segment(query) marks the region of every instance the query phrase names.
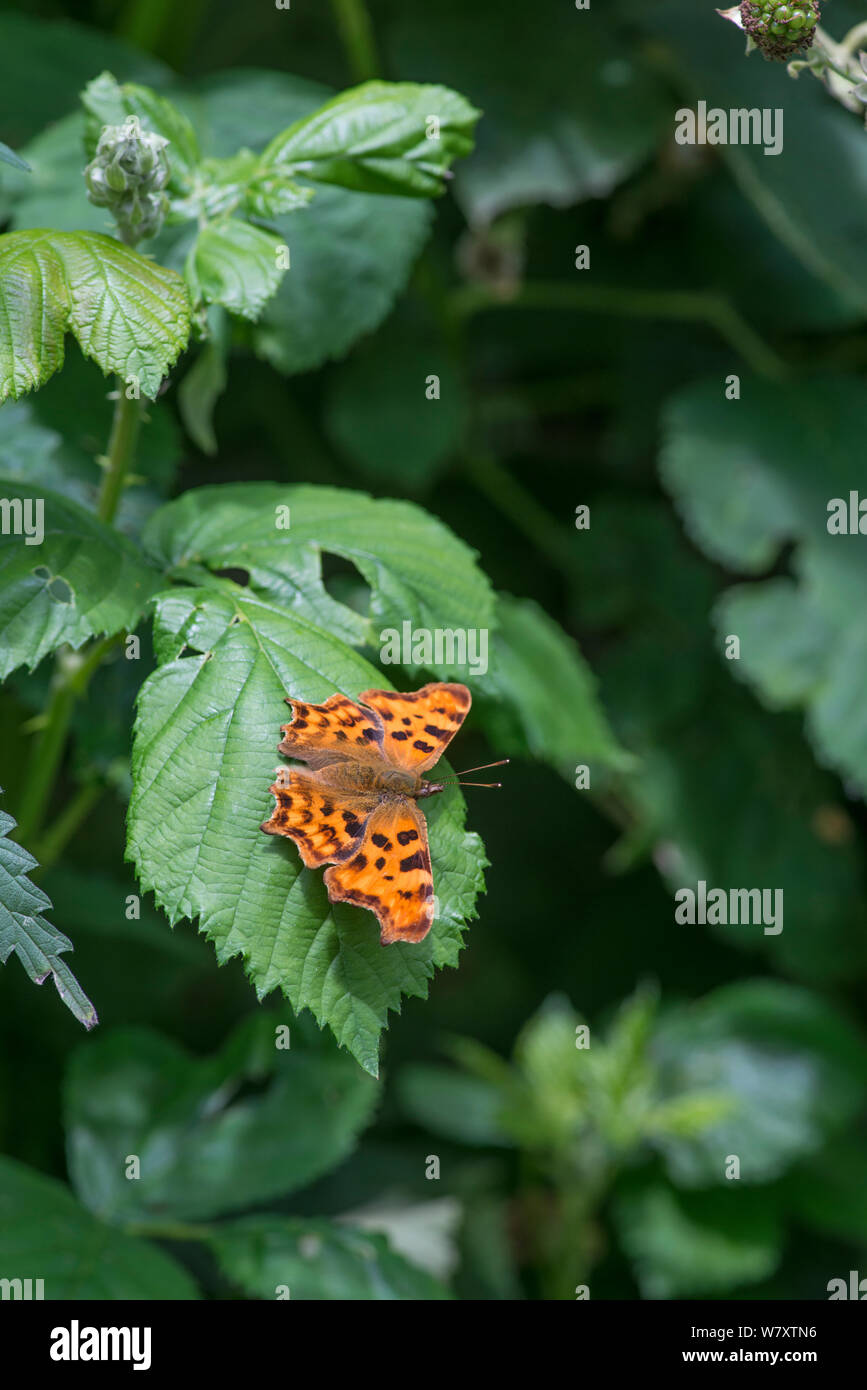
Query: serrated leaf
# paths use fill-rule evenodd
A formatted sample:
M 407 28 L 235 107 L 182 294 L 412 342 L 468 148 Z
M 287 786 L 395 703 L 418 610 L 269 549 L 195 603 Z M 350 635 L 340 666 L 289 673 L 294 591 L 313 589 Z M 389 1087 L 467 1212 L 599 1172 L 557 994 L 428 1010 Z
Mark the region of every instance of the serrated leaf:
M 451 1296 L 441 1283 L 391 1249 L 386 1237 L 321 1220 L 306 1220 L 268 1215 L 222 1225 L 212 1238 L 211 1246 L 226 1278 L 252 1296 L 261 1299 L 285 1298 L 322 1301 L 439 1300 Z
M 64 1185 L 8 1157 L 0 1157 L 0 1267 L 9 1278 L 20 1270 L 20 1277 L 44 1279 L 44 1299 L 56 1301 L 100 1300 L 197 1300 L 199 1293 L 184 1269 L 151 1242 L 128 1236 L 99 1221 L 80 1205 Z
M 180 276 L 110 237 L 90 232 L 54 232 L 42 229 L 13 232 L 0 238 L 0 399 L 18 396 L 43 384 L 63 363 L 65 334 L 72 331 L 86 356 L 93 358 L 105 373 L 113 372 L 125 379 L 136 378 L 143 394 L 154 399 L 165 373 L 185 346 L 191 325 L 187 291 Z
M 380 646 L 385 628 L 401 630 L 403 623 L 424 631 L 493 628 L 495 603 L 487 580 L 475 563 L 475 554 L 436 519 L 411 503 L 377 499 L 344 489 L 259 483 L 198 488 L 162 508 L 146 527 L 145 544 L 163 567 L 182 578 L 185 570 L 201 564 L 216 572 L 237 568 L 249 573 L 251 587 L 346 640 Z M 369 612 L 365 617 L 332 600 L 321 582 L 321 554 L 332 553 L 353 563 L 371 589 Z M 467 677 L 467 667 L 451 661 L 429 666 L 440 676 Z M 289 528 L 277 523 L 289 507 Z
M 330 1049 L 300 1046 L 293 1026 L 287 1049 L 275 1046 L 283 1016 L 261 1012 L 244 1021 L 214 1058 L 193 1058 L 169 1039 L 145 1029 L 111 1030 L 94 1046 L 79 1049 L 72 1059 L 65 1086 L 68 1163 L 72 1182 L 84 1204 L 108 1222 L 158 1222 L 167 1218 L 205 1219 L 281 1196 L 308 1184 L 344 1159 L 371 1118 L 379 1088 L 346 1057 Z M 132 1183 L 125 1175 L 125 1160 L 132 1153 L 140 1160 L 140 1178 Z M 244 1083 L 255 1083 L 255 1093 L 244 1095 Z
M 0 509 L 5 520 L 0 539 L 0 680 L 22 664 L 32 669 L 43 657 L 64 643 L 77 649 L 91 637 L 112 634 L 135 627 L 148 600 L 159 586 L 160 577 L 131 540 L 103 523 L 72 500 L 53 493 L 14 481 L 0 479 Z M 38 503 L 43 507 L 40 527 Z
M 166 98 L 149 87 L 136 83 L 119 84 L 111 72 L 105 71 L 88 83 L 80 98 L 89 118 L 86 128 L 85 145 L 88 160 L 93 157 L 102 127 L 123 125 L 130 116 L 138 117 L 143 129 L 168 138 L 172 187 L 189 178 L 200 158 L 198 139 L 190 120 Z
M 480 114 L 464 97 L 444 87 L 372 81 L 340 94 L 316 112 L 302 118 L 273 139 L 264 152 L 263 161 L 322 182 L 336 184 L 361 192 L 429 196 L 443 192 L 447 172 L 454 159 L 471 151 L 474 126 Z
M 334 636 L 300 615 L 233 586 L 177 590 L 157 597 L 156 647 L 163 664 L 145 683 L 140 694 L 133 755 L 134 790 L 130 806 L 128 856 L 136 863 L 143 887 L 153 892 L 173 923 L 183 917 L 198 918 L 200 929 L 214 942 L 220 962 L 240 954 L 260 998 L 279 986 L 297 1011 L 308 1007 L 368 1071 L 378 1073 L 378 1036 L 404 993 L 424 997 L 435 967 L 456 963 L 463 923 L 472 915 L 485 861 L 478 837 L 463 830 L 464 802 L 455 788 L 436 798 L 429 817 L 430 843 L 439 913 L 430 935 L 421 944 L 380 947 L 375 920 L 368 912 L 329 903 L 320 874 L 302 869 L 295 846 L 263 835 L 258 826 L 269 815 L 279 727 L 286 719 L 285 694 L 319 702 L 339 689 L 352 696 L 383 681 L 382 674 Z
M 72 944 L 57 928 L 46 920 L 42 913 L 53 908 L 50 899 L 28 879 L 28 875 L 38 862 L 22 847 L 7 837 L 16 824 L 12 817 L 0 810 L 0 963 L 6 964 L 15 951 L 29 978 L 40 985 L 51 975 L 60 997 L 76 1018 L 89 1030 L 98 1023 L 96 1011 L 69 968 L 59 955 L 73 950 Z
M 186 261 L 186 276 L 194 301 L 221 305 L 232 312 L 250 320 L 257 319 L 265 303 L 277 290 L 285 272 L 278 264 L 278 252 L 282 244 L 276 236 L 259 228 L 233 218 L 207 224 L 198 234 Z

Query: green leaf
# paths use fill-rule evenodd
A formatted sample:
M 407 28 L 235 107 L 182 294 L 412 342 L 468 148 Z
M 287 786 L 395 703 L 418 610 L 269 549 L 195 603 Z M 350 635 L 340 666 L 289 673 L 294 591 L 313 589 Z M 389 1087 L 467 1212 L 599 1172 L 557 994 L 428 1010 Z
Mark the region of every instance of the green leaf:
M 366 341 L 331 375 L 324 413 L 324 425 L 336 448 L 358 469 L 369 484 L 415 491 L 439 473 L 459 449 L 468 416 L 467 388 L 451 357 L 447 343 L 431 318 L 404 302 L 373 338 Z M 427 395 L 431 376 L 436 376 L 436 398 Z
M 282 1015 L 260 1012 L 243 1022 L 215 1058 L 193 1058 L 168 1039 L 144 1029 L 117 1029 L 73 1055 L 64 1089 L 70 1178 L 83 1203 L 110 1223 L 205 1219 L 281 1196 L 311 1182 L 344 1159 L 370 1119 L 379 1094 L 375 1083 L 337 1052 L 297 1045 L 299 1030 L 291 1030 L 291 1047 L 277 1048 L 278 1033 L 285 1027 Z M 140 1159 L 140 1179 L 131 1182 L 125 1174 L 128 1154 Z
M 0 679 L 24 663 L 31 669 L 47 654 L 65 643 L 77 649 L 93 636 L 109 635 L 135 627 L 145 606 L 159 584 L 159 578 L 132 541 L 95 518 L 74 501 L 43 490 L 9 480 L 0 480 L 2 516 L 11 518 L 0 538 Z
M 273 224 L 279 236 L 290 247 L 292 268 L 253 331 L 252 343 L 257 353 L 284 374 L 307 371 L 332 358 L 342 356 L 357 338 L 377 327 L 405 287 L 412 267 L 431 229 L 431 207 L 425 200 L 359 194 L 332 186 L 318 185 L 310 216 L 282 216 Z M 260 150 L 288 120 L 297 120 L 319 109 L 332 93 L 326 87 L 284 73 L 257 70 L 222 74 L 206 79 L 195 92 L 205 134 L 203 141 L 210 154 L 233 159 L 240 145 Z
M 513 1142 L 499 1123 L 498 1116 L 504 1102 L 500 1091 L 484 1079 L 441 1066 L 417 1064 L 402 1068 L 398 1076 L 397 1089 L 402 1108 L 409 1118 L 434 1133 L 466 1144 L 508 1146 Z
M 777 577 L 728 591 L 717 606 L 716 623 L 720 636 L 739 635 L 741 660 L 729 663 L 732 674 L 751 683 L 767 706 L 805 711 L 807 732 L 819 759 L 867 790 L 867 717 L 860 695 L 867 672 L 867 652 L 859 612 L 867 566 L 856 514 L 854 534 L 829 534 L 831 499 L 838 499 L 848 518 L 850 495 L 862 485 L 858 453 L 867 421 L 867 395 L 861 382 L 853 378 L 819 377 L 783 386 L 755 383 L 733 413 L 722 407 L 710 382 L 683 391 L 669 406 L 661 472 L 699 546 L 732 569 L 758 574 L 774 565 L 785 542 L 795 542 L 794 579 Z M 723 488 L 717 468 L 727 459 L 727 482 Z
M 59 958 L 61 954 L 73 950 L 72 943 L 41 914 L 52 907 L 50 899 L 28 879 L 28 875 L 38 862 L 22 847 L 7 837 L 16 824 L 12 817 L 0 810 L 0 963 L 6 964 L 14 950 L 32 982 L 42 984 L 51 974 L 60 997 L 76 1018 L 89 1030 L 98 1023 L 96 1011 L 67 965 Z
M 226 387 L 230 329 L 228 318 L 218 306 L 213 306 L 208 312 L 208 336 L 178 389 L 178 408 L 186 430 L 199 448 L 211 456 L 217 452 L 217 442 L 213 422 L 214 410 Z
M 753 1284 L 769 1276 L 778 1266 L 782 1252 L 782 1235 L 778 1219 L 763 1195 L 751 1193 L 734 1183 L 722 1192 L 695 1194 L 677 1193 L 660 1184 L 648 1184 L 615 1200 L 614 1215 L 622 1245 L 634 1265 L 642 1296 L 652 1300 L 719 1296 L 738 1286 Z
M 359 192 L 429 196 L 444 192 L 446 175 L 454 159 L 470 152 L 474 127 L 480 113 L 458 94 L 443 87 L 373 81 L 339 94 L 314 114 L 301 118 L 271 141 L 263 155 L 264 162 L 324 183 L 334 183 Z
M 6 327 L 0 334 L 0 400 L 18 396 L 41 385 L 63 365 L 65 333 L 73 332 L 86 356 L 93 358 L 105 373 L 115 372 L 126 380 L 135 378 L 143 394 L 154 399 L 163 377 L 186 343 L 190 327 L 189 302 L 182 278 L 112 238 L 91 232 L 16 231 L 0 238 L 0 320 Z
M 4 143 L 0 140 L 0 161 L 18 169 L 29 172 L 31 166 Z
M 727 1158 L 734 1154 L 740 1159 L 740 1186 L 768 1182 L 820 1147 L 849 1123 L 866 1096 L 867 1046 L 857 1029 L 843 1016 L 805 989 L 770 980 L 746 982 L 717 989 L 703 1000 L 674 1012 L 660 1025 L 653 1042 L 663 1088 L 671 1095 L 692 1089 L 727 1094 L 735 1101 L 729 1113 L 693 1137 L 659 1136 L 656 1145 L 663 1151 L 671 1178 L 682 1187 L 724 1182 Z
M 499 0 L 439 0 L 435 25 L 420 11 L 404 5 L 390 32 L 389 49 L 399 70 L 444 81 L 468 93 L 484 112 L 475 152 L 456 172 L 455 193 L 471 220 L 485 225 L 510 208 L 542 202 L 562 208 L 583 199 L 604 197 L 652 152 L 656 140 L 670 129 L 669 102 L 661 84 L 635 50 L 613 31 L 606 14 L 582 15 L 571 5 L 553 7 L 541 24 L 533 7 L 511 7 L 506 26 Z M 496 58 L 490 47 L 496 34 Z
M 233 218 L 208 224 L 197 234 L 186 263 L 186 276 L 194 302 L 204 301 L 209 304 L 219 304 L 234 313 L 251 320 L 257 319 L 266 301 L 276 292 L 284 273 L 278 262 L 278 251 L 283 247 L 278 237 L 259 228 Z
M 314 190 L 298 183 L 281 171 L 263 163 L 262 156 L 244 148 L 236 154 L 223 159 L 213 158 L 202 161 L 197 168 L 195 180 L 187 196 L 172 202 L 173 217 L 183 216 L 197 220 L 213 218 L 238 209 L 243 216 L 270 219 L 306 207 L 314 195 Z
M 152 890 L 171 920 L 199 917 L 199 929 L 214 941 L 220 962 L 241 954 L 260 998 L 279 986 L 297 1011 L 308 1007 L 368 1071 L 378 1073 L 378 1036 L 404 993 L 424 997 L 435 967 L 456 963 L 463 923 L 472 915 L 485 861 L 478 837 L 463 830 L 464 805 L 456 788 L 438 797 L 429 817 L 430 843 L 439 913 L 431 934 L 421 944 L 380 947 L 375 921 L 368 912 L 328 902 L 321 875 L 302 868 L 294 845 L 263 835 L 259 828 L 273 804 L 269 793 L 287 692 L 318 703 L 339 689 L 350 695 L 383 683 L 381 674 L 336 637 L 299 615 L 225 583 L 221 588 L 175 590 L 157 597 L 156 650 L 164 663 L 145 683 L 140 694 L 133 757 L 134 789 L 130 806 L 128 856 L 136 863 L 143 888 Z
M 596 694 L 596 681 L 576 645 L 535 602 L 499 595 L 497 603 L 497 630 L 496 653 L 486 694 L 491 690 L 496 703 L 491 712 L 491 740 L 499 750 L 520 755 L 524 751 L 551 764 L 572 782 L 577 764 L 586 761 L 617 769 L 629 769 L 634 761 L 617 742 Z
M 392 1250 L 384 1236 L 320 1220 L 305 1220 L 267 1215 L 221 1225 L 210 1243 L 225 1276 L 252 1297 L 267 1299 L 290 1296 L 293 1301 L 441 1300 L 449 1297 L 448 1291 L 435 1279 Z
M 410 503 L 376 499 L 344 489 L 257 483 L 194 489 L 161 509 L 146 527 L 145 544 L 161 565 L 179 577 L 201 565 L 218 572 L 239 568 L 249 573 L 250 587 L 297 614 L 320 624 L 347 641 L 381 646 L 383 630 L 409 623 L 413 629 L 484 629 L 494 625 L 493 595 L 470 550 L 436 519 Z M 334 601 L 322 586 L 321 559 L 324 553 L 338 555 L 354 564 L 370 588 L 369 613 L 364 617 Z M 467 676 L 466 667 L 450 663 L 430 666 L 439 675 Z M 289 508 L 289 527 L 285 527 L 285 508 Z
M 127 1236 L 96 1219 L 76 1201 L 66 1186 L 7 1157 L 0 1157 L 0 1264 L 6 1277 L 43 1278 L 45 1300 L 189 1300 L 198 1298 L 198 1291 L 183 1268 L 150 1242 Z
M 87 124 L 85 142 L 87 158 L 93 157 L 102 127 L 123 125 L 130 116 L 138 117 L 143 129 L 159 134 L 169 141 L 168 153 L 171 170 L 171 186 L 183 185 L 191 176 L 200 158 L 198 139 L 190 120 L 167 99 L 150 88 L 137 83 L 119 84 L 111 72 L 105 71 L 88 83 L 81 95 L 81 101 L 90 119 Z

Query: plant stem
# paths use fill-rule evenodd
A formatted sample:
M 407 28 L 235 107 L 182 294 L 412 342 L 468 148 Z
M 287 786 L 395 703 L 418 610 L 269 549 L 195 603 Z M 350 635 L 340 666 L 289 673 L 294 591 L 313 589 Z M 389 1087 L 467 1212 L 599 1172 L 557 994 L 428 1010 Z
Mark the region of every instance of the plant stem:
M 132 462 L 140 421 L 139 400 L 127 398 L 124 383 L 118 378 L 117 395 L 108 450 L 105 474 L 100 488 L 96 513 L 102 522 L 111 524 L 118 509 L 126 478 Z
M 64 750 L 75 702 L 85 692 L 90 679 L 101 663 L 107 651 L 120 640 L 120 634 L 95 643 L 82 657 L 59 658 L 57 679 L 49 702 L 44 725 L 31 752 L 18 819 L 17 837 L 22 844 L 39 837 Z
M 354 78 L 360 83 L 378 77 L 380 69 L 371 19 L 364 0 L 331 0 L 344 49 Z
M 31 847 L 31 851 L 38 862 L 39 869 L 47 868 L 57 860 L 69 841 L 103 794 L 104 786 L 100 781 L 89 781 L 80 786 L 61 814 L 37 844 Z M 31 875 L 35 880 L 37 873 L 35 869 Z
M 497 298 L 485 286 L 469 284 L 450 292 L 449 311 L 458 318 L 467 318 L 481 311 L 513 308 L 552 309 L 633 317 L 705 322 L 715 328 L 758 374 L 778 380 L 787 374 L 789 368 L 740 315 L 728 300 L 712 292 L 700 291 L 622 289 L 608 286 L 587 286 L 550 281 L 525 283 L 509 298 Z

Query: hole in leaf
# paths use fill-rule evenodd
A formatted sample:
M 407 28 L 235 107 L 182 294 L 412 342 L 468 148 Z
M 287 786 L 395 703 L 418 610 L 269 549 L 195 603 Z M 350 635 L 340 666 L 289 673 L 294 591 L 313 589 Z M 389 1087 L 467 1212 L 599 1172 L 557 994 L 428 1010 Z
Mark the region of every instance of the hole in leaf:
M 47 586 L 47 590 L 51 598 L 56 602 L 63 604 L 72 604 L 74 600 L 73 590 L 67 582 L 61 577 L 55 577 Z
M 32 571 L 33 575 L 44 582 L 49 582 L 52 577 L 51 572 L 44 566 L 37 566 Z
M 217 576 L 225 578 L 232 581 L 241 586 L 247 587 L 250 582 L 250 576 L 248 571 L 240 568 L 229 568 L 213 571 Z
M 321 559 L 322 583 L 330 597 L 365 616 L 369 612 L 371 593 L 370 588 L 353 562 L 327 552 L 322 552 Z

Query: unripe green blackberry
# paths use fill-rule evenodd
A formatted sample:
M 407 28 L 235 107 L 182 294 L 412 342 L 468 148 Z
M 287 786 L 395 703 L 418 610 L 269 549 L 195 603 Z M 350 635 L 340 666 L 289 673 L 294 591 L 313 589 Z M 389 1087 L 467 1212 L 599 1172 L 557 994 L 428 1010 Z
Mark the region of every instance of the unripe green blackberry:
M 740 11 L 744 31 L 748 34 L 766 57 L 786 61 L 812 44 L 820 16 L 819 0 L 764 0 L 742 0 Z
M 136 117 L 131 117 L 121 126 L 106 126 L 101 133 L 95 156 L 84 171 L 88 197 L 94 204 L 108 208 L 114 217 L 123 240 L 131 244 L 158 234 L 168 207 L 168 199 L 164 189 L 171 173 L 165 151 L 168 141 L 155 133 L 142 131 Z

